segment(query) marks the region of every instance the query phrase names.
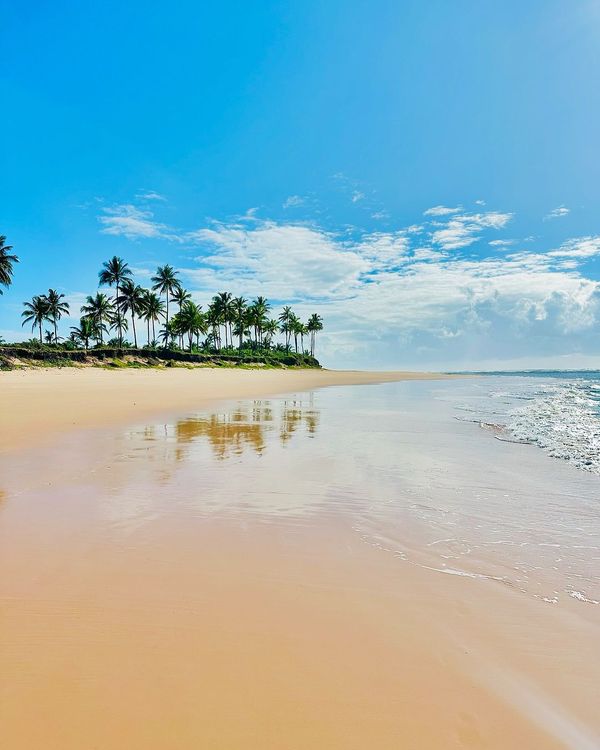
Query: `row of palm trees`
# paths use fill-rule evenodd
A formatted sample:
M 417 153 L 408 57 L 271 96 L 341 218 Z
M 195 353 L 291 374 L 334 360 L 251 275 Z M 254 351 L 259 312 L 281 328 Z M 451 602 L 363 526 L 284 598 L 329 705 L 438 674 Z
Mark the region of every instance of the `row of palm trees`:
M 306 323 L 302 322 L 289 306 L 284 307 L 278 318 L 270 318 L 271 304 L 261 295 L 251 302 L 242 297 L 234 297 L 227 291 L 214 296 L 206 311 L 192 300 L 191 294 L 183 288 L 178 278 L 178 272 L 170 265 L 159 266 L 155 275 L 151 277 L 152 289 L 145 289 L 134 282 L 129 265 L 121 258 L 115 256 L 103 264 L 99 277 L 100 286 L 114 287 L 115 291 L 113 298 L 102 292 L 88 296 L 80 311 L 82 316 L 79 325 L 71 328 L 71 339 L 88 350 L 91 340 L 102 346 L 110 331 L 114 331 L 117 337 L 108 342 L 121 348 L 130 325 L 134 346 L 138 346 L 138 325 L 145 322 L 147 345 L 154 348 L 159 343 L 166 347 L 200 347 L 200 338 L 204 336 L 204 346 L 215 350 L 250 347 L 254 349 L 271 348 L 277 333 L 283 333 L 285 350 L 291 350 L 292 340 L 296 353 L 304 351 L 304 338 L 309 337 L 309 353 L 314 357 L 317 333 L 323 329 L 322 318 L 314 313 Z M 33 332 L 38 329 L 40 342 L 43 341 L 42 329 L 44 322 L 51 322 L 53 330 L 46 333 L 46 343 L 58 343 L 58 321 L 69 312 L 69 305 L 55 289 L 49 289 L 47 294 L 33 296 L 31 301 L 24 303 L 23 324 L 31 324 Z M 175 314 L 172 305 L 176 305 Z

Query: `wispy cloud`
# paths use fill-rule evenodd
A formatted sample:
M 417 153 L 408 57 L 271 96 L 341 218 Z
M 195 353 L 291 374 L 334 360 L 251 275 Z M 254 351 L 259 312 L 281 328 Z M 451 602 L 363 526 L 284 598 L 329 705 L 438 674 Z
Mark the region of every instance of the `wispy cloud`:
M 301 196 L 297 195 L 291 195 L 284 201 L 283 206 L 284 209 L 292 208 L 302 206 L 305 202 L 305 198 Z
M 155 191 L 150 190 L 148 191 L 142 191 L 135 196 L 137 199 L 147 201 L 159 201 L 166 202 L 167 198 L 160 194 Z
M 552 211 L 544 217 L 544 220 L 548 220 L 556 218 L 560 218 L 566 216 L 570 213 L 570 209 L 562 205 L 552 210 Z
M 424 211 L 424 216 L 445 216 L 458 213 L 463 210 L 462 206 L 453 207 L 449 207 L 441 205 L 437 205 L 428 209 Z
M 159 238 L 178 241 L 182 239 L 166 225 L 154 220 L 153 211 L 141 209 L 133 204 L 121 204 L 104 208 L 98 220 L 102 226 L 101 233 L 118 236 L 123 236 L 129 239 L 148 239 Z
M 571 239 L 566 242 L 560 247 L 550 252 L 548 256 L 557 257 L 565 257 L 585 259 L 600 255 L 600 236 L 587 236 L 585 237 Z
M 471 245 L 478 240 L 483 230 L 488 229 L 498 230 L 504 227 L 512 217 L 511 213 L 491 212 L 472 214 L 465 214 L 454 216 L 445 224 L 440 225 L 439 229 L 435 230 L 432 235 L 433 242 L 446 250 L 457 249 Z
M 351 196 L 351 199 L 352 203 L 356 203 L 361 201 L 365 199 L 365 195 L 362 191 L 358 190 L 354 190 Z

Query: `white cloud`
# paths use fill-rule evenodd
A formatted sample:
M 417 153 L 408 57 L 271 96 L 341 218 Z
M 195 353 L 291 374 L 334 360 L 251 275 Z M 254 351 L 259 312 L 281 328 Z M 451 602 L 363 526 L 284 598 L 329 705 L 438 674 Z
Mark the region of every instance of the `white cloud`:
M 439 205 L 430 208 L 423 212 L 425 216 L 444 216 L 458 213 L 463 210 L 461 205 L 453 208 L 444 206 L 443 205 Z
M 497 239 L 489 242 L 488 244 L 493 247 L 507 247 L 515 244 L 515 240 L 509 239 Z
M 497 212 L 487 212 L 475 214 L 464 214 L 452 217 L 446 224 L 440 225 L 441 228 L 433 232 L 432 241 L 446 250 L 462 248 L 470 245 L 478 240 L 483 229 L 502 229 L 510 220 L 513 214 Z
M 407 230 L 336 235 L 314 226 L 265 222 L 254 224 L 219 225 L 194 232 L 194 241 L 207 246 L 207 253 L 197 256 L 198 267 L 181 269 L 198 290 L 207 296 L 222 287 L 248 296 L 262 294 L 280 302 L 292 302 L 301 316 L 311 313 L 317 304 L 327 326 L 319 344 L 326 363 L 350 366 L 417 366 L 432 362 L 458 363 L 472 358 L 515 357 L 533 354 L 535 341 L 540 356 L 553 351 L 565 354 L 587 341 L 600 323 L 600 283 L 580 276 L 578 265 L 593 254 L 600 254 L 600 237 L 579 238 L 566 243 L 558 250 L 547 252 L 524 252 L 486 257 L 454 255 L 440 242 L 435 246 L 412 245 L 413 237 Z M 457 217 L 469 237 L 487 228 L 501 228 L 511 216 L 494 212 Z
M 546 220 L 556 218 L 564 217 L 570 213 L 570 209 L 563 205 L 554 209 L 548 214 L 543 218 Z
M 359 190 L 356 190 L 352 192 L 351 200 L 354 204 L 361 201 L 365 199 L 365 194 Z
M 151 201 L 159 201 L 166 202 L 167 198 L 160 194 L 155 191 L 150 190 L 148 191 L 143 191 L 136 195 L 135 197 L 140 200 Z
M 98 217 L 99 222 L 103 225 L 102 232 L 111 235 L 124 236 L 130 239 L 147 238 L 160 238 L 175 239 L 175 236 L 171 234 L 165 224 L 154 221 L 152 212 L 148 210 L 143 210 L 131 204 L 122 204 L 103 209 L 103 214 Z
M 586 237 L 570 239 L 559 248 L 550 252 L 549 255 L 553 257 L 585 258 L 589 258 L 600 255 L 600 236 L 588 236 Z
M 387 212 L 383 211 L 377 211 L 372 214 L 371 213 L 371 218 L 375 219 L 376 220 L 381 220 L 389 218 L 389 214 Z
M 287 198 L 283 204 L 283 208 L 286 209 L 294 207 L 298 207 L 304 205 L 306 199 L 301 196 L 297 195 L 292 195 Z

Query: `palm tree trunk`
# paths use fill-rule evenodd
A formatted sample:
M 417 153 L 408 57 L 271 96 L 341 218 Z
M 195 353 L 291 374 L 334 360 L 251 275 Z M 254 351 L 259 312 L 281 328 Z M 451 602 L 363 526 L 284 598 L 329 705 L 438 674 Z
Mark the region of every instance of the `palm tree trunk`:
M 39 324 L 39 332 L 40 344 L 43 344 L 42 331 L 42 323 L 40 319 Z
M 134 337 L 134 345 L 136 349 L 137 347 L 137 339 L 135 323 L 135 316 L 133 310 L 131 314 L 132 320 L 132 325 Z
M 166 324 L 168 328 L 169 318 L 169 291 L 167 287 L 166 292 Z
M 58 343 L 57 328 L 57 319 L 55 315 L 53 320 L 54 324 L 54 343 L 56 344 Z

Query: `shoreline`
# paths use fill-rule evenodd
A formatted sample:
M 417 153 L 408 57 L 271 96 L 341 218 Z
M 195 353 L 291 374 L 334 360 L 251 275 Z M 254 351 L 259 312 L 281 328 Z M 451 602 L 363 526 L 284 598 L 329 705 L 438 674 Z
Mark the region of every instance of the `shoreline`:
M 345 371 L 319 369 L 271 370 L 244 370 L 225 368 L 110 370 L 95 368 L 43 368 L 0 372 L 0 410 L 3 416 L 0 426 L 0 453 L 45 441 L 56 434 L 75 429 L 99 428 L 127 423 L 139 418 L 204 407 L 215 402 L 303 391 L 330 386 L 378 384 L 392 381 L 442 379 L 458 377 L 437 373 Z

